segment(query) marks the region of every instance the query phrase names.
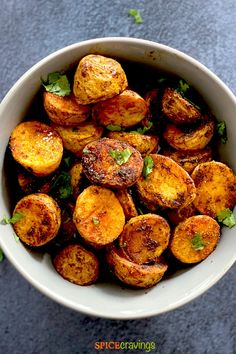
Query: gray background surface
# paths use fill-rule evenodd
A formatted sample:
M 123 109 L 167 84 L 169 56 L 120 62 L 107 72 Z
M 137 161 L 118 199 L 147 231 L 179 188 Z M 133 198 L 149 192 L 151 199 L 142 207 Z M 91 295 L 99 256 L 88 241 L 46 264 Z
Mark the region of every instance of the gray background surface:
M 0 13 L 0 100 L 22 74 L 40 59 L 58 49 L 75 42 L 91 38 L 109 36 L 120 36 L 137 37 L 157 41 L 174 47 L 196 58 L 216 73 L 235 93 L 236 89 L 236 0 L 192 0 L 187 1 L 173 0 L 146 0 L 140 1 L 132 0 L 83 0 L 79 1 L 67 0 L 38 1 L 26 0 L 1 0 Z M 179 309 L 153 318 L 134 321 L 116 321 L 93 318 L 76 313 L 53 302 L 37 291 L 21 277 L 6 259 L 0 265 L 0 353 L 9 354 L 24 353 L 57 354 L 94 353 L 94 342 L 101 340 L 133 341 L 138 339 L 157 342 L 155 353 L 168 354 L 172 353 L 179 354 L 227 354 L 236 353 L 236 265 L 212 288 L 199 298 Z M 144 22 L 140 25 L 134 24 L 133 19 L 126 15 L 129 8 L 138 8 L 141 12 Z

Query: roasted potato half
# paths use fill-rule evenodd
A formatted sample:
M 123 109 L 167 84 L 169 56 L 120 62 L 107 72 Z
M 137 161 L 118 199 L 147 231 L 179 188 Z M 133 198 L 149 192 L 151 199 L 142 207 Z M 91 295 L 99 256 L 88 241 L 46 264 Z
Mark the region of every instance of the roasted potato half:
M 103 246 L 115 240 L 119 236 L 123 229 L 125 222 L 125 216 L 121 205 L 115 195 L 111 190 L 98 186 L 91 185 L 87 188 L 79 195 L 77 199 L 73 217 L 74 222 L 80 234 L 88 243 L 100 246 Z
M 164 208 L 181 208 L 191 203 L 195 197 L 196 191 L 193 181 L 186 171 L 174 161 L 166 156 L 156 154 L 152 154 L 145 158 L 149 163 L 149 174 L 144 178 L 146 168 L 144 160 L 144 169 L 143 174 L 136 183 L 136 187 L 141 200 L 148 205 Z
M 139 123 L 146 116 L 148 109 L 147 105 L 144 99 L 137 93 L 130 90 L 126 90 L 118 95 L 109 99 L 98 103 L 93 107 L 92 112 L 92 116 L 95 122 L 104 126 L 112 125 L 116 125 L 122 127 L 131 127 Z
M 70 170 L 69 173 L 71 177 L 71 184 L 73 191 L 73 195 L 76 200 L 81 191 L 81 185 L 83 173 L 82 163 L 80 162 L 78 162 L 74 164 Z
M 233 171 L 226 165 L 220 162 L 214 161 L 203 163 L 197 166 L 193 172 L 192 175 L 196 188 L 196 197 L 194 200 L 194 204 L 196 208 L 201 214 L 205 214 L 210 216 L 214 218 L 221 212 L 226 208 L 233 209 L 235 205 L 236 201 L 236 178 Z
M 49 196 L 45 194 L 41 193 L 34 193 L 36 194 L 31 194 L 24 197 L 17 203 L 15 208 L 13 214 L 19 214 L 23 217 L 13 225 L 15 231 L 20 240 L 26 244 L 34 247 L 43 245 L 47 243 L 51 240 L 57 235 L 61 222 L 61 218 L 60 209 L 56 202 Z
M 64 96 L 64 97 L 48 92 L 44 92 L 43 98 L 43 102 L 45 110 L 50 120 L 57 124 L 65 126 L 76 126 L 88 118 L 91 110 L 91 106 L 82 105 L 78 104 L 73 94 L 69 96 Z
M 170 248 L 174 256 L 179 260 L 184 263 L 196 263 L 201 261 L 208 257 L 213 251 L 216 247 L 220 236 L 220 227 L 216 221 L 212 218 L 206 215 L 196 215 L 198 216 L 193 216 L 187 219 L 181 223 L 175 228 L 170 244 Z
M 181 222 L 188 218 L 197 214 L 197 211 L 193 203 L 193 202 L 179 209 L 171 209 L 167 211 L 167 217 L 171 224 L 177 225 Z
M 62 141 L 58 133 L 52 128 L 45 124 L 38 121 L 27 121 L 19 124 L 12 132 L 10 138 L 10 147 L 13 157 L 17 162 L 36 176 L 45 176 L 50 174 L 56 170 L 59 166 L 63 155 L 63 146 Z
M 150 119 L 153 119 L 153 121 L 157 121 L 158 117 L 160 113 L 161 103 L 161 90 L 158 88 L 154 88 L 146 93 L 144 97 L 148 107 L 148 114 Z
M 87 250 L 83 247 L 78 244 L 71 244 L 62 249 L 55 257 L 53 260 L 53 263 L 56 270 L 63 278 L 73 283 L 80 285 L 88 285 L 96 282 L 99 274 L 99 263 L 97 258 L 92 252 Z
M 121 235 L 120 236 L 119 241 L 120 249 L 121 247 L 126 255 L 134 262 L 138 264 L 142 264 L 149 263 L 156 260 L 163 252 L 167 247 L 169 242 L 170 234 L 170 228 L 166 220 L 162 217 L 158 215 L 154 214 L 147 214 L 143 215 L 140 215 L 130 219 L 125 226 Z
M 122 141 L 115 140 L 113 139 L 103 138 L 87 145 L 83 151 L 82 159 L 83 171 L 92 184 L 98 184 L 107 187 L 122 189 L 126 189 L 134 184 L 142 173 L 143 161 L 140 153 L 130 145 Z
M 157 136 L 151 135 L 145 135 L 133 133 L 125 132 L 117 132 L 113 131 L 115 132 L 109 132 L 107 135 L 108 138 L 124 141 L 131 145 L 132 146 L 141 153 L 142 157 L 148 154 L 153 153 L 157 151 L 159 139 Z
M 127 189 L 120 189 L 115 192 L 115 194 L 119 201 L 123 209 L 125 215 L 125 219 L 128 220 L 136 216 L 138 216 L 138 213 L 131 195 Z
M 110 267 L 114 275 L 122 282 L 130 286 L 138 288 L 148 288 L 153 286 L 159 282 L 162 278 L 168 267 L 164 261 L 159 261 L 152 265 L 145 265 L 137 264 L 131 261 L 126 258 L 113 246 L 108 247 L 107 256 L 107 260 Z
M 71 152 L 77 157 L 81 157 L 83 149 L 87 144 L 95 140 L 100 139 L 103 133 L 103 128 L 97 125 L 92 122 L 85 122 L 75 127 L 69 127 L 52 124 L 53 127 L 58 133 L 61 137 L 65 148 L 66 149 Z
M 115 96 L 122 92 L 126 88 L 128 84 L 127 80 L 126 75 L 120 64 L 115 60 L 110 58 L 99 55 L 90 54 L 81 59 L 75 72 L 73 90 L 75 96 L 78 103 L 85 105 L 105 100 Z

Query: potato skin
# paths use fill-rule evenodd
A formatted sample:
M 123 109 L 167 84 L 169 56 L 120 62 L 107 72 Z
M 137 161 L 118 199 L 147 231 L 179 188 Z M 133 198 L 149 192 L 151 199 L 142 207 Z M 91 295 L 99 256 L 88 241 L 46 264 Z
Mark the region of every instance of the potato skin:
M 196 208 L 201 214 L 205 214 L 210 216 L 214 218 L 222 211 L 226 208 L 233 209 L 235 205 L 236 201 L 236 178 L 233 171 L 226 165 L 220 162 L 214 161 L 210 161 L 199 165 L 195 168 L 192 174 L 193 179 L 196 187 L 196 197 L 194 200 L 194 204 Z
M 98 184 L 103 186 L 112 188 L 125 189 L 133 185 L 142 173 L 143 161 L 140 153 L 130 145 L 122 141 L 112 139 L 104 138 L 86 145 L 86 147 L 83 151 L 82 159 L 83 171 L 92 184 Z M 127 149 L 132 153 L 127 162 L 121 165 L 120 166 L 111 155 L 111 151 L 117 151 L 121 152 Z
M 125 219 L 128 220 L 136 216 L 138 216 L 138 212 L 137 211 L 133 200 L 131 195 L 127 189 L 120 189 L 115 192 L 115 194 L 121 205 L 123 209 L 125 215 Z
M 220 236 L 220 227 L 216 221 L 212 218 L 206 215 L 196 215 L 198 216 L 193 216 L 187 219 L 181 223 L 175 228 L 170 244 L 170 248 L 174 256 L 182 262 L 190 264 L 199 262 L 208 257 L 213 251 L 216 247 Z M 192 241 L 193 237 L 197 234 L 201 235 L 201 238 L 204 244 L 204 248 L 201 250 L 196 250 L 193 248 Z
M 76 126 L 88 118 L 91 110 L 91 106 L 82 105 L 78 104 L 73 94 L 69 96 L 64 96 L 64 97 L 48 92 L 44 92 L 43 97 L 43 102 L 45 110 L 50 120 L 57 124 L 65 126 Z
M 69 127 L 52 124 L 52 126 L 58 133 L 62 139 L 64 148 L 73 153 L 76 157 L 81 157 L 83 149 L 87 144 L 95 140 L 100 139 L 103 133 L 103 128 L 100 126 L 98 126 L 92 122 L 85 122 L 75 127 Z
M 79 195 L 77 199 L 73 217 L 74 222 L 81 236 L 89 243 L 99 246 L 103 246 L 115 240 L 119 236 L 123 229 L 125 222 L 125 218 L 123 210 L 118 200 L 115 195 L 111 190 L 98 186 L 91 185 L 87 188 Z
M 60 209 L 58 205 L 54 199 L 47 195 L 42 193 L 34 193 L 36 194 L 31 194 L 24 197 L 17 203 L 13 213 L 13 215 L 16 213 L 20 213 L 25 216 L 13 225 L 15 231 L 18 237 L 27 245 L 35 247 L 44 245 L 54 238 L 58 233 L 61 222 L 61 218 Z
M 125 226 L 121 235 L 119 239 L 119 245 L 132 261 L 138 264 L 142 264 L 149 263 L 156 260 L 163 252 L 167 247 L 169 242 L 170 234 L 170 228 L 166 220 L 162 217 L 158 215 L 154 214 L 146 214 L 144 215 L 140 215 L 130 219 Z
M 73 191 L 73 196 L 76 200 L 81 191 L 80 187 L 82 180 L 83 171 L 82 164 L 81 162 L 78 162 L 74 164 L 70 170 L 69 173 L 71 177 L 71 184 Z
M 195 197 L 195 189 L 194 182 L 185 170 L 174 161 L 166 156 L 155 154 L 150 155 L 154 163 L 152 171 L 145 180 L 142 175 L 137 182 L 136 186 L 140 199 L 149 206 L 149 205 L 164 208 L 180 208 L 189 204 L 190 204 Z
M 113 125 L 117 125 L 121 127 L 131 127 L 139 123 L 146 116 L 148 109 L 147 105 L 144 99 L 137 93 L 131 90 L 124 90 L 123 92 L 116 96 L 107 100 L 98 103 L 93 107 L 92 112 L 92 117 L 95 122 L 104 126 Z
M 45 176 L 50 174 L 56 170 L 59 166 L 63 155 L 63 146 L 61 138 L 55 130 L 47 125 L 38 121 L 29 121 L 21 123 L 15 128 L 11 134 L 9 144 L 14 159 L 33 174 L 37 176 Z
M 61 250 L 56 256 L 53 260 L 53 264 L 57 272 L 65 279 L 69 281 L 78 285 L 88 285 L 96 282 L 99 274 L 99 263 L 97 258 L 92 252 L 87 250 L 79 244 L 70 244 Z
M 113 139 L 124 141 L 131 145 L 132 146 L 141 153 L 142 156 L 144 156 L 151 153 L 155 153 L 156 152 L 158 147 L 159 139 L 157 136 L 151 135 L 143 135 L 134 133 L 124 132 L 109 132 L 107 135 L 108 138 Z
M 90 54 L 81 59 L 79 63 L 75 73 L 73 91 L 75 96 L 78 103 L 84 105 L 94 103 L 108 99 L 122 92 L 126 88 L 128 84 L 127 80 L 126 75 L 120 64 L 114 59 L 102 56 L 100 55 Z

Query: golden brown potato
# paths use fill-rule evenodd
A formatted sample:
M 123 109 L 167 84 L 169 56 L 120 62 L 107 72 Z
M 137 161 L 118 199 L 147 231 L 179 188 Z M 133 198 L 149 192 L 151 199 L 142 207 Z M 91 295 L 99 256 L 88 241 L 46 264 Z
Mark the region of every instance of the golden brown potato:
M 213 160 L 212 159 L 212 149 L 213 148 L 209 147 L 204 148 L 206 149 L 189 151 L 171 150 L 172 149 L 165 150 L 161 153 L 165 156 L 168 156 L 176 162 L 190 174 L 191 174 L 195 167 L 201 163 L 209 161 Z
M 91 244 L 102 246 L 111 242 L 119 236 L 123 229 L 125 222 L 125 218 L 123 210 L 118 200 L 115 195 L 111 190 L 101 187 L 92 185 L 85 189 L 77 198 L 73 219 L 78 231 L 83 238 Z
M 71 282 L 80 285 L 88 285 L 93 283 L 97 280 L 99 273 L 99 263 L 97 258 L 94 254 L 78 244 L 71 244 L 62 249 L 56 256 L 53 261 L 54 266 L 56 270 L 62 277 Z
M 204 149 L 209 142 L 212 138 L 214 133 L 214 121 L 209 121 L 201 124 L 197 128 L 186 133 L 179 128 L 174 125 L 170 124 L 167 125 L 163 134 L 165 139 L 171 146 L 177 150 L 197 150 Z
M 121 252 L 113 246 L 108 247 L 107 258 L 108 263 L 112 271 L 117 278 L 122 282 L 133 287 L 140 288 L 148 288 L 153 286 L 159 282 L 162 278 L 168 267 L 167 264 L 162 261 L 161 260 L 152 265 L 143 265 L 137 264 L 129 260 L 122 256 Z
M 162 102 L 162 108 L 163 112 L 172 122 L 176 124 L 183 123 L 191 123 L 196 121 L 201 118 L 202 118 L 201 112 L 191 103 L 187 100 L 178 92 L 174 89 L 170 88 L 166 88 L 163 95 Z
M 158 215 L 154 214 L 146 214 L 144 215 L 140 215 L 130 219 L 125 226 L 121 235 L 119 239 L 119 245 L 132 261 L 138 264 L 142 264 L 149 263 L 156 260 L 163 252 L 167 247 L 169 242 L 170 234 L 170 228 L 166 220 L 162 217 Z
M 99 55 L 91 54 L 81 59 L 76 70 L 74 78 L 74 82 L 73 91 L 75 96 L 78 103 L 85 105 L 105 100 L 114 96 L 122 92 L 126 88 L 128 84 L 126 76 L 124 71 L 121 66 L 116 60 Z
M 82 163 L 80 162 L 78 162 L 74 164 L 70 170 L 69 173 L 71 177 L 71 184 L 73 191 L 73 195 L 75 199 L 77 198 L 81 191 L 80 186 L 81 186 L 82 178 Z
M 217 222 L 212 218 L 206 215 L 196 215 L 198 216 L 193 216 L 187 219 L 178 225 L 174 231 L 173 236 L 170 243 L 170 248 L 174 256 L 182 262 L 191 264 L 199 262 L 206 258 L 212 253 L 216 246 L 218 242 L 220 235 L 220 228 Z
M 194 200 L 194 204 L 196 208 L 201 214 L 205 214 L 210 216 L 214 218 L 222 211 L 227 208 L 231 209 L 235 206 L 236 200 L 236 178 L 233 172 L 229 167 L 224 164 L 220 162 L 214 161 L 203 163 L 197 166 L 193 172 L 192 175 L 196 188 L 196 197 Z
M 124 141 L 131 145 L 132 146 L 141 153 L 142 157 L 148 154 L 153 153 L 157 151 L 159 139 L 157 136 L 151 135 L 143 135 L 134 133 L 124 132 L 117 132 L 113 131 L 115 132 L 109 132 L 107 135 L 108 138 Z
M 104 126 L 112 125 L 116 125 L 122 127 L 131 127 L 139 123 L 146 115 L 148 110 L 147 105 L 144 99 L 140 95 L 133 91 L 129 90 L 126 90 L 112 98 L 98 103 L 93 107 L 92 112 L 92 116 L 95 122 Z
M 133 200 L 131 195 L 127 189 L 120 189 L 115 192 L 115 194 L 121 205 L 123 209 L 125 215 L 125 219 L 128 220 L 133 217 L 138 216 L 138 212 L 137 211 Z
M 142 173 L 143 163 L 142 157 L 138 151 L 128 144 L 122 141 L 115 140 L 113 139 L 103 138 L 87 145 L 83 152 L 82 158 L 83 172 L 92 184 L 99 184 L 106 187 L 124 189 L 133 185 Z
M 197 211 L 193 203 L 193 202 L 179 209 L 171 209 L 167 211 L 167 215 L 169 220 L 172 224 L 177 225 L 181 222 L 188 218 L 197 214 Z
M 10 148 L 14 159 L 25 168 L 35 175 L 38 176 L 45 176 L 50 174 L 56 170 L 59 166 L 63 155 L 63 146 L 61 138 L 55 130 L 43 123 L 36 121 L 27 121 L 19 124 L 13 131 L 10 137 Z
M 57 124 L 65 126 L 76 126 L 87 119 L 89 116 L 91 108 L 90 106 L 82 105 L 78 104 L 73 94 L 69 96 L 64 96 L 64 97 L 48 92 L 44 92 L 43 98 L 43 102 L 45 110 L 50 120 Z
M 68 127 L 52 124 L 53 127 L 58 133 L 61 137 L 63 142 L 64 148 L 70 151 L 78 157 L 81 157 L 83 149 L 87 144 L 95 140 L 100 139 L 103 133 L 103 128 L 91 122 L 85 122 L 75 127 Z
M 61 222 L 60 209 L 55 201 L 49 196 L 45 194 L 41 193 L 35 193 L 24 197 L 18 202 L 14 210 L 13 215 L 17 213 L 22 214 L 22 218 L 13 225 L 15 231 L 18 237 L 25 243 L 30 246 L 41 246 L 45 244 L 51 240 L 57 235 Z
M 186 171 L 170 158 L 156 154 L 152 154 L 148 156 L 153 165 L 151 170 L 146 178 L 142 175 L 136 183 L 137 190 L 141 200 L 148 205 L 157 206 L 164 208 L 180 208 L 189 204 L 190 204 L 195 197 L 195 187 L 193 181 Z

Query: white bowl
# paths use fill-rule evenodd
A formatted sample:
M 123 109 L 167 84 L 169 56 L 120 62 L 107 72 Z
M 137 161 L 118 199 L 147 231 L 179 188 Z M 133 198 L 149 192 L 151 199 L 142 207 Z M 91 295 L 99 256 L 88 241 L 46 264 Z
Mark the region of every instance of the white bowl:
M 96 316 L 117 319 L 129 319 L 153 316 L 176 308 L 192 300 L 208 289 L 220 279 L 233 264 L 236 259 L 236 244 L 235 229 L 223 228 L 222 237 L 215 251 L 205 260 L 199 264 L 176 274 L 171 278 L 162 281 L 154 287 L 148 290 L 139 290 L 123 289 L 119 285 L 99 284 L 83 287 L 78 286 L 66 281 L 56 273 L 47 254 L 36 254 L 29 252 L 21 243 L 14 240 L 12 226 L 1 226 L 1 235 L 0 240 L 2 249 L 17 270 L 35 287 L 54 300 L 77 311 Z M 159 69 L 179 75 L 192 85 L 200 92 L 218 120 L 226 120 L 228 135 L 228 142 L 222 149 L 223 159 L 236 171 L 236 164 L 235 154 L 236 148 L 236 122 L 235 118 L 236 106 L 235 97 L 222 81 L 204 66 L 192 58 L 172 48 L 156 43 L 139 39 L 125 38 L 103 38 L 90 40 L 72 45 L 62 49 L 48 56 L 35 65 L 20 78 L 3 100 L 0 107 L 0 119 L 1 123 L 0 136 L 1 149 L 0 154 L 0 167 L 2 172 L 0 179 L 0 215 L 9 214 L 9 197 L 6 190 L 6 178 L 3 167 L 4 154 L 11 131 L 23 118 L 32 100 L 40 87 L 40 78 L 45 77 L 48 73 L 68 68 L 73 63 L 78 62 L 80 58 L 89 53 L 96 53 L 123 58 L 146 64 L 150 64 Z

